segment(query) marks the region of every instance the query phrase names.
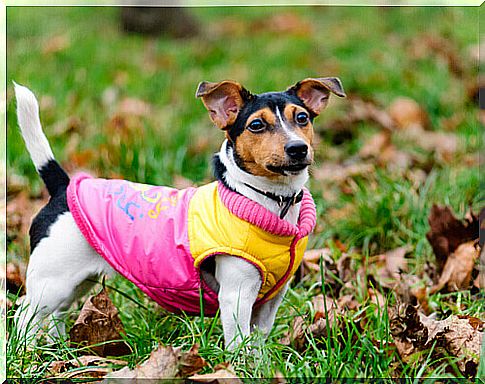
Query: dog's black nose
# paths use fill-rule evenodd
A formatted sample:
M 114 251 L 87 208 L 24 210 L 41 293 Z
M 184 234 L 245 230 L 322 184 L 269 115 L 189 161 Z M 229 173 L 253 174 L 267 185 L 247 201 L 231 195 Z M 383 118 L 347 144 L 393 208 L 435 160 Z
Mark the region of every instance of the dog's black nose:
M 308 151 L 308 146 L 303 141 L 297 140 L 296 140 L 288 142 L 285 146 L 285 151 L 290 158 L 294 160 L 300 160 L 304 159 L 307 155 Z

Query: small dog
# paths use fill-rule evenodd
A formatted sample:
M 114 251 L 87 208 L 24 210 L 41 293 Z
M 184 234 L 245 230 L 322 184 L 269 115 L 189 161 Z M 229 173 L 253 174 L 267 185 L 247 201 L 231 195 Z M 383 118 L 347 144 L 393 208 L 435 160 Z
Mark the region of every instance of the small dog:
M 216 181 L 202 187 L 179 190 L 118 180 L 95 179 L 83 174 L 70 178 L 56 161 L 40 123 L 38 103 L 32 91 L 15 83 L 18 121 L 28 151 L 51 196 L 49 201 L 33 220 L 30 230 L 31 255 L 26 278 L 26 297 L 16 315 L 20 329 L 28 328 L 28 335 L 34 335 L 46 319 L 50 321 L 49 334 L 52 339 L 65 333 L 63 323 L 58 320 L 77 298 L 86 293 L 100 276 L 117 272 L 132 281 L 168 311 L 213 315 L 220 309 L 226 348 L 233 349 L 257 327 L 267 336 L 272 328 L 277 310 L 287 289 L 289 280 L 300 264 L 309 234 L 315 225 L 315 208 L 311 195 L 304 187 L 313 158 L 313 120 L 326 106 L 331 93 L 345 97 L 340 79 L 330 78 L 306 78 L 285 91 L 253 95 L 235 81 L 201 82 L 195 95 L 201 98 L 214 124 L 225 132 L 226 139 L 213 159 Z

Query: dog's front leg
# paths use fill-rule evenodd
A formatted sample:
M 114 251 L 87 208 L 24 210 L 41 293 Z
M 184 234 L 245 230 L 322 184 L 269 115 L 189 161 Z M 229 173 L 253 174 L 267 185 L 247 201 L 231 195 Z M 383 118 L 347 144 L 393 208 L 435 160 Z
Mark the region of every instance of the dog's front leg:
M 251 264 L 241 258 L 227 255 L 218 255 L 216 258 L 216 269 L 215 274 L 220 286 L 219 294 L 218 296 L 226 349 L 233 349 L 242 342 L 242 340 L 250 334 L 250 323 L 252 312 L 252 308 L 255 302 L 262 283 L 259 271 Z
M 251 319 L 251 323 L 252 331 L 258 329 L 263 332 L 264 337 L 267 337 L 271 331 L 274 323 L 277 311 L 289 286 L 289 283 L 286 283 L 276 296 L 262 305 L 258 308 L 253 311 L 253 315 Z

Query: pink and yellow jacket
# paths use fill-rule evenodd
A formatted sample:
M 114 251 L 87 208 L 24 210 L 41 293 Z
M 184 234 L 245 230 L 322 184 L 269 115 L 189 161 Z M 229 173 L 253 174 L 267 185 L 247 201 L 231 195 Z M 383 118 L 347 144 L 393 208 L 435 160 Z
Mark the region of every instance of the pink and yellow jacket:
M 197 188 L 178 189 L 134 183 L 122 180 L 95 179 L 85 174 L 79 174 L 72 179 L 67 190 L 68 205 L 76 223 L 91 246 L 118 272 L 134 283 L 149 296 L 170 312 L 184 311 L 190 314 L 200 314 L 200 292 L 203 292 L 203 310 L 205 315 L 214 316 L 219 307 L 217 295 L 201 278 L 199 268 L 206 258 L 219 254 L 229 254 L 243 258 L 257 267 L 263 282 L 255 305 L 260 305 L 273 297 L 295 272 L 301 262 L 308 238 L 315 225 L 315 206 L 309 191 L 305 189 L 301 205 L 299 221 L 295 226 L 280 218 L 259 204 L 228 189 L 219 181 Z

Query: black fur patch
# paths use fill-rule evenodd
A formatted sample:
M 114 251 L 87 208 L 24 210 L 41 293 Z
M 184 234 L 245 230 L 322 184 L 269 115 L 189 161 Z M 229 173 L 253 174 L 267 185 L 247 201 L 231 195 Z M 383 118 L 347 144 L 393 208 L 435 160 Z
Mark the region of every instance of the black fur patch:
M 62 214 L 69 211 L 67 203 L 66 190 L 70 180 L 68 176 L 65 172 L 55 160 L 51 160 L 39 170 L 39 174 L 45 183 L 51 197 L 49 201 L 36 216 L 33 220 L 29 231 L 31 254 L 41 240 L 49 235 L 49 230 L 51 226 L 58 218 Z
M 70 180 L 68 175 L 66 173 L 56 161 L 52 159 L 48 161 L 49 162 L 41 167 L 38 171 L 46 186 L 51 196 L 55 196 L 60 188 L 68 185 Z
M 219 181 L 227 188 L 233 190 L 227 184 L 225 178 L 226 168 L 225 166 L 220 159 L 219 154 L 216 153 L 213 157 L 212 160 L 213 173 L 215 178 Z
M 31 252 L 31 254 L 41 240 L 49 235 L 49 230 L 51 226 L 58 218 L 62 214 L 69 211 L 68 204 L 67 206 L 66 190 L 67 186 L 60 186 L 56 195 L 51 197 L 49 201 L 40 211 L 33 220 L 29 231 Z

